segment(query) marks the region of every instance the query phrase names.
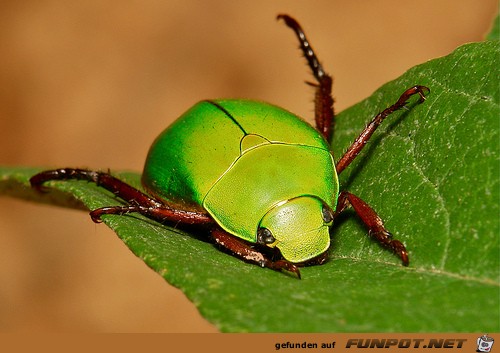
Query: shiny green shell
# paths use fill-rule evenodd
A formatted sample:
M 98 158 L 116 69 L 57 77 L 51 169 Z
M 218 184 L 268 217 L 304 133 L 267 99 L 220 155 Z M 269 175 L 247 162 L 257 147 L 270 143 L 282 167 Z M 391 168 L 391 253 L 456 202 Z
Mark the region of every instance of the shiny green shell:
M 329 247 L 328 225 L 321 218 L 321 208 L 325 205 L 334 210 L 338 195 L 338 180 L 329 145 L 319 132 L 301 119 L 287 111 L 269 104 L 246 100 L 215 100 L 199 102 L 159 135 L 151 147 L 145 164 L 142 181 L 147 191 L 154 196 L 178 208 L 190 210 L 205 210 L 225 230 L 235 236 L 253 243 L 257 242 L 257 230 L 261 227 L 271 227 L 277 242 L 268 246 L 279 248 L 286 259 L 292 262 L 302 262 L 321 254 Z

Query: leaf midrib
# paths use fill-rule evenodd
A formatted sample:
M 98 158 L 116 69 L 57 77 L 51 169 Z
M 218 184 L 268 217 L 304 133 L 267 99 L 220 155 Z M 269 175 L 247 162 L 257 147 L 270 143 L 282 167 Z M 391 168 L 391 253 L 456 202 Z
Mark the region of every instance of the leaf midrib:
M 412 272 L 412 273 L 428 275 L 438 276 L 442 276 L 447 278 L 458 279 L 470 283 L 478 283 L 484 285 L 495 287 L 500 287 L 500 283 L 494 280 L 487 278 L 477 278 L 469 276 L 446 271 L 438 269 L 432 269 L 421 267 L 406 267 L 408 268 L 402 267 L 399 263 L 387 262 L 389 261 L 367 259 L 358 257 L 342 255 L 336 255 L 332 257 L 331 261 L 340 260 L 345 260 L 354 261 L 358 263 L 374 264 L 378 264 L 389 267 L 393 267 L 395 270 Z

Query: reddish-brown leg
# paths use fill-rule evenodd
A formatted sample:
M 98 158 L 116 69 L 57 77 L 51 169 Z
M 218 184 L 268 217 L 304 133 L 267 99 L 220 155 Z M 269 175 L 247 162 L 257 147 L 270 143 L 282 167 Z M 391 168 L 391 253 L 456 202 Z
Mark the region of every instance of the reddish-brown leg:
M 395 253 L 398 254 L 401 259 L 404 266 L 409 266 L 409 260 L 408 253 L 404 245 L 398 240 L 392 238 L 392 234 L 386 229 L 381 218 L 377 214 L 368 204 L 358 197 L 353 194 L 346 191 L 340 193 L 337 206 L 334 217 L 338 216 L 348 205 L 351 205 L 357 214 L 368 229 L 369 235 L 373 237 L 383 246 L 391 250 Z
M 300 272 L 297 266 L 285 260 L 273 261 L 269 259 L 261 252 L 253 248 L 249 245 L 219 228 L 214 228 L 211 233 L 212 236 L 216 243 L 225 248 L 238 257 L 244 260 L 262 267 L 266 267 L 278 271 L 284 270 L 288 272 L 293 273 L 300 279 Z
M 159 222 L 170 222 L 193 225 L 198 224 L 210 224 L 214 223 L 213 219 L 206 214 L 175 209 L 157 200 L 152 198 L 117 178 L 107 173 L 92 171 L 83 169 L 64 168 L 46 171 L 37 174 L 30 179 L 31 186 L 38 190 L 43 190 L 43 183 L 52 180 L 85 180 L 93 183 L 111 192 L 128 203 L 128 205 L 122 206 L 113 206 L 100 208 L 90 212 L 93 222 L 100 222 L 100 217 L 105 214 L 115 214 L 122 215 L 127 213 L 136 212 L 144 215 Z
M 174 209 L 147 195 L 110 174 L 82 169 L 63 168 L 54 170 L 45 171 L 37 174 L 30 179 L 31 186 L 39 191 L 43 191 L 43 183 L 52 180 L 85 180 L 93 183 L 111 192 L 128 203 L 128 205 L 103 207 L 90 212 L 91 217 L 94 222 L 101 222 L 101 216 L 107 214 L 122 215 L 135 212 L 162 223 L 169 222 L 186 225 L 212 225 L 211 235 L 215 241 L 238 257 L 249 262 L 278 271 L 285 271 L 295 274 L 300 280 L 300 272 L 297 266 L 285 260 L 272 261 L 259 251 L 216 226 L 212 218 L 203 213 L 193 212 Z
M 334 117 L 332 90 L 332 78 L 325 72 L 306 37 L 304 32 L 298 22 L 293 18 L 285 14 L 281 14 L 276 18 L 284 20 L 287 26 L 294 30 L 298 38 L 302 52 L 307 61 L 310 68 L 317 82 L 318 83 L 308 83 L 316 88 L 315 97 L 315 116 L 316 128 L 320 131 L 327 141 L 331 142 Z
M 406 90 L 400 97 L 397 102 L 384 110 L 381 113 L 377 114 L 356 139 L 336 164 L 336 168 L 337 174 L 340 174 L 356 157 L 364 147 L 374 132 L 385 118 L 397 110 L 401 109 L 407 104 L 410 97 L 416 94 L 420 95 L 420 102 L 425 101 L 425 95 L 429 93 L 430 89 L 424 86 L 416 85 Z

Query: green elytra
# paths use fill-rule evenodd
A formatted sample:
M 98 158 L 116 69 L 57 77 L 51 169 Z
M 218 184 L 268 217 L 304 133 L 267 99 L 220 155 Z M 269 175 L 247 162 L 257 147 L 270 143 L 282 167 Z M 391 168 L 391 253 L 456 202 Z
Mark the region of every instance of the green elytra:
M 339 190 L 337 175 L 328 143 L 319 132 L 294 114 L 270 104 L 246 100 L 216 100 L 200 102 L 184 114 L 158 137 L 151 147 L 145 164 L 142 181 L 149 193 L 172 204 L 181 205 L 185 209 L 206 210 L 225 231 L 246 241 L 256 243 L 258 228 L 268 228 L 276 240 L 271 246 L 278 248 L 285 259 L 292 262 L 304 262 L 325 252 L 330 245 L 329 224 L 323 218 L 323 208 L 335 209 Z

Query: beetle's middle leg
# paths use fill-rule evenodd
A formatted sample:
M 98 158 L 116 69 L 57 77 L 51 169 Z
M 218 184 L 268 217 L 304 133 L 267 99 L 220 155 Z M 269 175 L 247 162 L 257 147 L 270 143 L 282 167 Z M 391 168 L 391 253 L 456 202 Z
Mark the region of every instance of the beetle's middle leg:
M 392 238 L 392 235 L 385 227 L 382 220 L 374 210 L 364 201 L 355 195 L 346 191 L 342 191 L 339 196 L 337 207 L 335 211 L 334 218 L 340 214 L 348 205 L 351 205 L 357 214 L 368 229 L 370 236 L 375 238 L 381 245 L 391 250 L 401 258 L 403 265 L 408 266 L 409 262 L 408 252 L 403 244 L 398 240 Z
M 288 15 L 280 14 L 277 19 L 283 19 L 288 27 L 290 27 L 296 34 L 299 40 L 301 49 L 315 78 L 317 83 L 308 83 L 316 88 L 315 97 L 315 119 L 316 127 L 329 143 L 331 142 L 334 117 L 334 112 L 333 105 L 334 101 L 332 95 L 332 77 L 325 72 L 317 57 L 298 22 Z
M 408 104 L 408 99 L 414 95 L 418 94 L 420 103 L 425 100 L 425 95 L 431 91 L 425 86 L 416 85 L 406 90 L 399 98 L 398 101 L 375 116 L 372 120 L 355 140 L 336 164 L 336 170 L 338 175 L 353 161 L 364 147 L 375 131 L 385 118 L 394 112 L 404 107 Z
M 285 260 L 273 261 L 267 258 L 264 254 L 221 229 L 217 227 L 212 230 L 211 234 L 216 243 L 225 248 L 239 258 L 262 267 L 266 267 L 278 271 L 284 270 L 288 272 L 293 273 L 300 279 L 300 272 L 297 266 Z
M 85 180 L 93 183 L 111 192 L 129 204 L 122 206 L 112 206 L 99 208 L 90 212 L 90 216 L 94 222 L 100 222 L 103 214 L 113 214 L 122 215 L 127 213 L 136 212 L 159 222 L 169 222 L 185 224 L 209 224 L 213 223 L 213 219 L 206 214 L 176 209 L 169 206 L 152 198 L 121 180 L 107 173 L 100 172 L 83 169 L 65 168 L 50 170 L 39 173 L 30 178 L 31 187 L 41 191 L 45 182 L 52 180 Z

